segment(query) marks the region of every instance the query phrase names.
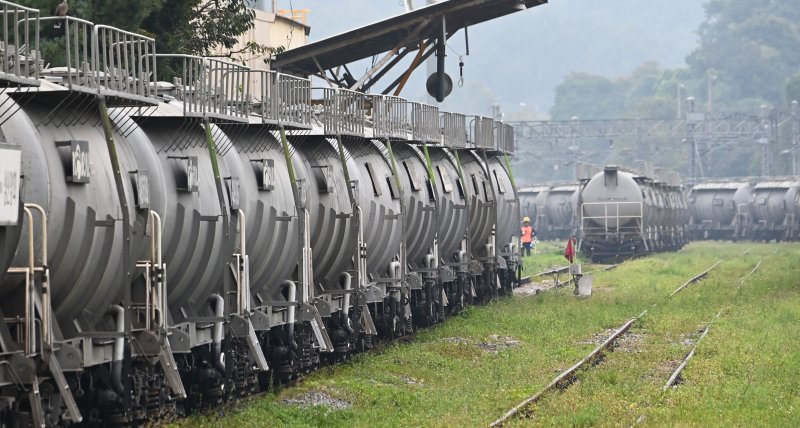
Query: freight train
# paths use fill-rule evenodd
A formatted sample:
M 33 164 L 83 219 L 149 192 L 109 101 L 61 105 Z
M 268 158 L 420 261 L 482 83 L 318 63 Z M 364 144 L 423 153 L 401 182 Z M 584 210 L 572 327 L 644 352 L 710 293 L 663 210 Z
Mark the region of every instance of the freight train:
M 506 156 L 514 151 L 513 128 L 489 118 L 451 113 L 396 97 L 371 96 L 342 89 L 313 88 L 309 79 L 249 68 L 220 59 L 156 53 L 154 39 L 71 17 L 42 17 L 38 11 L 3 1 L 3 7 L 18 20 L 0 33 L 5 60 L 0 65 L 0 389 L 0 425 L 128 424 L 214 405 L 234 396 L 241 396 L 374 345 L 375 340 L 403 336 L 465 307 L 509 292 L 518 282 L 519 200 Z M 64 66 L 44 69 L 38 43 L 55 19 L 62 23 L 65 33 L 82 35 L 63 39 Z M 157 80 L 158 65 L 168 63 L 172 82 Z
M 564 240 L 577 235 L 579 226 L 578 211 L 578 205 L 579 185 L 574 183 L 523 187 L 518 190 L 521 208 L 523 215 L 533 219 L 533 226 L 537 232 L 537 239 L 542 240 Z
M 689 215 L 687 203 L 680 180 L 673 174 L 665 174 L 659 179 L 623 170 L 616 166 L 609 166 L 581 184 L 579 199 L 580 234 L 579 247 L 583 254 L 595 262 L 614 262 L 659 251 L 675 251 L 687 243 Z
M 747 239 L 765 241 L 790 241 L 800 239 L 800 182 L 795 176 L 784 178 L 712 180 L 698 183 L 689 191 L 688 198 L 691 213 L 690 232 L 693 239 L 709 239 L 730 240 Z

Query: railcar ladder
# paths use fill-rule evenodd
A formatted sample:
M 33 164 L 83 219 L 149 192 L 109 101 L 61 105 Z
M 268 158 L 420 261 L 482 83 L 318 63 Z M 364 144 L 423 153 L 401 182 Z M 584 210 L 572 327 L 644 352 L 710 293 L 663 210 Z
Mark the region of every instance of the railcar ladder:
M 49 269 L 47 265 L 47 216 L 45 211 L 40 205 L 28 203 L 23 208 L 28 225 L 28 266 L 9 268 L 8 274 L 23 276 L 25 289 L 23 328 L 22 335 L 24 356 L 31 359 L 39 357 L 46 363 L 67 409 L 70 421 L 77 423 L 82 422 L 82 417 L 57 358 L 54 354 L 53 321 L 49 281 Z M 45 418 L 40 396 L 38 376 L 33 375 L 28 393 L 33 421 L 36 426 L 45 426 Z M 37 211 L 41 216 L 42 262 L 41 267 L 35 264 L 35 231 L 33 219 L 33 211 Z

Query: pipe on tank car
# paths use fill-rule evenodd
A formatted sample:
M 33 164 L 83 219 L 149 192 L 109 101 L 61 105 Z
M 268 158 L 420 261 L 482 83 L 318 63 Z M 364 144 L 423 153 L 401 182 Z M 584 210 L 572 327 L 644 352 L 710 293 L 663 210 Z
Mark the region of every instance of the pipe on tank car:
M 213 329 L 212 348 L 215 359 L 215 364 L 217 364 L 219 369 L 224 371 L 225 364 L 222 355 L 222 341 L 224 336 L 223 321 L 215 321 Z M 212 303 L 215 317 L 220 318 L 224 317 L 224 309 L 225 303 L 223 297 L 217 294 L 212 294 L 209 299 Z
M 391 277 L 391 278 L 395 278 L 395 279 L 400 277 L 400 270 L 401 266 L 399 261 L 391 261 L 389 265 L 389 270 Z
M 349 313 L 351 297 L 349 291 L 352 290 L 352 275 L 347 272 L 342 273 L 344 279 L 343 286 L 344 292 L 345 290 L 343 306 L 342 310 L 346 317 Z
M 112 386 L 118 394 L 124 394 L 124 388 L 122 382 L 122 363 L 124 356 L 124 344 L 125 338 L 121 336 L 114 339 L 112 361 Z M 111 305 L 108 312 L 113 312 L 115 320 L 115 331 L 118 333 L 125 333 L 125 311 L 123 307 L 119 305 Z
M 463 249 L 459 249 L 455 254 L 456 261 L 460 264 L 461 264 L 465 263 L 467 256 L 466 258 L 466 253 Z M 466 272 L 467 268 L 464 266 L 459 266 L 458 269 L 462 272 Z
M 298 347 L 294 337 L 295 329 L 296 316 L 297 290 L 297 286 L 292 280 L 285 280 L 281 282 L 281 286 L 284 286 L 288 288 L 288 298 L 289 304 L 288 308 L 287 331 L 287 338 L 291 349 L 296 350 Z

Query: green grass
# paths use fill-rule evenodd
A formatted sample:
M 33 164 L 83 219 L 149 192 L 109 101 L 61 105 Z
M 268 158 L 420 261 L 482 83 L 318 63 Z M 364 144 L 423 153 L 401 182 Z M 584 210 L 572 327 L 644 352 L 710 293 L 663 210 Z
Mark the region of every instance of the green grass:
M 298 385 L 206 415 L 189 418 L 178 425 L 189 426 L 485 426 L 520 401 L 533 394 L 595 347 L 587 341 L 647 309 L 651 311 L 631 330 L 638 339 L 609 354 L 601 365 L 579 374 L 579 381 L 564 392 L 552 393 L 534 407 L 531 419 L 516 419 L 511 425 L 578 426 L 630 426 L 642 415 L 646 425 L 716 426 L 723 425 L 799 426 L 800 398 L 800 328 L 800 245 L 780 245 L 780 253 L 773 255 L 776 244 L 695 243 L 678 253 L 662 254 L 626 263 L 612 271 L 595 273 L 595 294 L 586 300 L 575 299 L 569 287 L 528 297 L 508 298 L 484 307 L 473 308 L 435 328 L 423 331 L 409 344 L 393 343 L 334 367 L 325 368 L 304 378 Z M 691 348 L 683 343 L 711 320 L 721 312 L 684 373 L 685 384 L 663 394 L 660 389 L 672 371 L 672 365 Z M 331 410 L 321 407 L 304 409 L 282 402 L 308 391 L 321 391 L 354 404 L 349 410 Z M 563 244 L 554 243 L 548 250 L 546 242 L 539 254 L 525 259 L 526 271 L 538 272 L 552 266 L 564 265 Z M 520 346 L 493 355 L 474 345 L 494 334 L 511 336 L 523 342 Z M 701 272 L 720 259 L 724 262 L 702 283 L 692 285 L 671 299 L 666 296 L 690 277 Z M 762 268 L 741 286 L 738 280 L 763 258 Z M 471 343 L 463 344 L 442 340 L 451 337 L 467 338 Z

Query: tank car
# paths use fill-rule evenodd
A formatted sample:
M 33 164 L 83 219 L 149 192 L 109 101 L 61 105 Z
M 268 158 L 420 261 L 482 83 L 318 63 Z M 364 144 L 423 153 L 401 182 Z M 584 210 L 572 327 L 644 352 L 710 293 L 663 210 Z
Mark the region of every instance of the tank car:
M 734 240 L 747 238 L 751 222 L 751 202 L 754 184 L 746 181 L 713 181 L 696 184 L 689 192 L 687 199 L 691 215 L 689 229 L 691 239 L 701 239 Z
M 453 192 L 452 181 L 448 171 L 438 166 L 433 167 L 439 172 L 438 176 L 434 172 L 434 180 L 429 176 L 424 153 L 416 145 L 398 142 L 391 145 L 395 159 L 402 197 L 405 237 L 406 262 L 408 269 L 411 303 L 414 322 L 421 326 L 437 323 L 443 315 L 444 302 L 438 289 L 444 285 L 439 283 L 439 262 L 437 252 L 440 243 L 437 239 L 439 225 L 436 199 Z
M 615 166 L 607 166 L 603 171 L 584 183 L 580 192 L 580 219 L 581 228 L 579 248 L 588 257 L 597 262 L 615 261 L 648 254 L 652 252 L 678 249 L 684 245 L 686 240 L 685 221 L 687 213 L 687 205 L 680 186 L 654 181 L 653 179 L 622 170 Z
M 544 206 L 546 202 L 546 197 L 550 187 L 548 186 L 535 186 L 533 187 L 527 187 L 518 189 L 522 217 L 529 217 L 534 228 L 538 232 L 541 224 L 543 224 L 544 214 Z
M 429 156 L 436 180 L 437 234 L 438 256 L 442 266 L 452 270 L 454 274 L 452 280 L 443 279 L 448 300 L 451 304 L 452 310 L 456 311 L 466 306 L 472 299 L 472 291 L 468 281 L 467 230 L 469 223 L 469 217 L 467 195 L 464 183 L 461 176 L 459 164 L 451 151 L 443 147 L 428 147 Z M 452 141 L 447 145 L 452 147 Z
M 800 205 L 800 182 L 793 180 L 776 181 L 760 181 L 754 186 L 752 197 L 753 239 L 767 241 L 773 240 L 780 241 L 797 240 L 800 233 L 800 213 L 797 209 Z
M 501 156 L 494 155 L 487 157 L 487 165 L 496 195 L 495 246 L 497 253 L 498 279 L 505 292 L 509 292 L 516 286 L 518 277 L 520 238 L 520 207 L 516 189 L 512 182 L 510 172 L 506 168 L 505 161 Z
M 540 216 L 540 225 L 536 232 L 542 240 L 563 240 L 577 235 L 578 222 L 577 218 L 578 214 L 578 199 L 580 187 L 576 184 L 552 186 L 544 197 L 546 197 L 546 201 L 543 208 L 544 216 Z

